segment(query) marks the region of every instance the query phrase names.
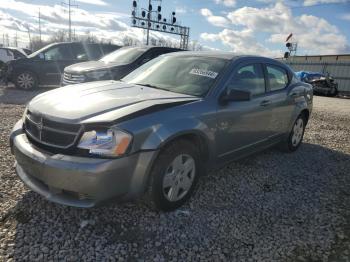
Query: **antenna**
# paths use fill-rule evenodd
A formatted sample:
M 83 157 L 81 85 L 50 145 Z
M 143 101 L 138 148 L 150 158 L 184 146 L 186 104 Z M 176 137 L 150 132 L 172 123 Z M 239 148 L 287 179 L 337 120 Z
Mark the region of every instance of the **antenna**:
M 71 0 L 68 0 L 68 3 L 64 2 L 62 2 L 62 3 L 63 6 L 67 6 L 68 8 L 68 13 L 69 17 L 68 21 L 69 31 L 69 42 L 73 41 L 72 40 L 72 31 L 71 27 L 72 27 L 71 19 L 72 7 L 76 7 L 77 9 L 78 5 L 74 4 L 74 6 L 71 2 Z

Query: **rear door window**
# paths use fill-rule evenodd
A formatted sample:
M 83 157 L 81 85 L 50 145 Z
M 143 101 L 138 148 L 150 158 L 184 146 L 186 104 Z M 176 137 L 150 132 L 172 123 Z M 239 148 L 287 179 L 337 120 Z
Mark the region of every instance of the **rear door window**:
M 74 60 L 84 61 L 88 60 L 88 56 L 86 50 L 84 46 L 79 44 L 76 44 L 72 46 L 73 54 L 74 56 Z
M 231 89 L 235 89 L 240 90 L 250 91 L 252 96 L 255 96 L 260 95 L 265 93 L 265 81 L 262 66 L 261 64 L 253 64 L 249 65 L 246 65 L 238 69 L 234 74 L 229 85 L 230 90 Z
M 101 58 L 103 55 L 103 51 L 101 47 L 101 45 L 97 44 L 90 44 L 86 46 L 87 50 L 87 52 L 89 59 L 93 60 L 97 60 Z
M 289 82 L 288 75 L 286 70 L 278 66 L 271 65 L 267 65 L 266 67 L 267 71 L 267 76 L 269 83 L 270 91 L 275 91 L 284 89 L 288 84 Z

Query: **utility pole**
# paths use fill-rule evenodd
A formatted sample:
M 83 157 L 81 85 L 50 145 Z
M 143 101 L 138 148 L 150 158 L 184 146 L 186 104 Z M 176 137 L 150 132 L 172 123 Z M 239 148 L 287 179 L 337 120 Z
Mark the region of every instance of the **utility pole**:
M 39 7 L 38 20 L 39 34 L 40 45 L 42 43 L 42 39 L 41 26 L 41 14 L 40 9 Z
M 71 0 L 68 0 L 68 3 L 64 2 L 62 2 L 62 6 L 63 5 L 68 7 L 68 14 L 69 18 L 68 18 L 69 34 L 69 40 L 71 43 L 72 39 L 72 24 L 71 19 L 72 7 L 78 7 L 78 5 L 73 5 L 71 2 Z
M 32 47 L 32 43 L 31 39 L 30 28 L 28 24 L 27 27 L 27 31 L 30 45 L 30 49 Z
M 153 10 L 150 10 L 151 6 L 151 0 L 149 0 L 148 8 L 147 19 L 148 17 L 147 26 L 147 39 L 146 43 L 147 47 L 149 44 L 149 40 L 150 28 L 149 24 L 150 26 L 151 16 L 151 11 Z
M 15 47 L 18 47 L 18 36 L 17 31 L 16 29 L 15 39 L 14 43 Z

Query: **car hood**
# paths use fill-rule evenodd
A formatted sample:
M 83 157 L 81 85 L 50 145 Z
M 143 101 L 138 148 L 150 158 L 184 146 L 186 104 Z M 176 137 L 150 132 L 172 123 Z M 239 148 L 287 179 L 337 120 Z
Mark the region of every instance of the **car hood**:
M 162 105 L 162 106 L 169 105 L 170 106 L 193 101 L 198 100 L 198 97 L 170 92 L 163 90 L 115 81 L 100 81 L 59 88 L 36 96 L 28 105 L 28 110 L 36 114 L 42 115 L 54 120 L 69 123 L 109 122 L 118 120 L 127 116 L 151 107 Z
M 101 61 L 88 61 L 90 62 L 85 62 L 74 64 L 65 68 L 65 72 L 70 73 L 78 73 L 91 71 L 107 69 L 112 69 L 110 68 L 117 67 L 127 65 L 127 64 L 120 63 L 116 62 L 112 63 L 108 63 Z

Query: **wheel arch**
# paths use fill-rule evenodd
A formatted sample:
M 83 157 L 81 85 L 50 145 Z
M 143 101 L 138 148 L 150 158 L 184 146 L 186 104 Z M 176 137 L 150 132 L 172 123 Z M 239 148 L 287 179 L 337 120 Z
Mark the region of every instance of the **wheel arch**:
M 306 123 L 307 125 L 310 115 L 310 111 L 306 108 L 302 110 L 299 115 L 303 115 L 305 117 Z
M 200 155 L 204 162 L 208 162 L 211 159 L 210 154 L 210 149 L 208 140 L 205 135 L 200 132 L 201 131 L 192 130 L 190 131 L 185 131 L 169 137 L 159 145 L 159 147 L 160 151 L 170 144 L 175 142 L 179 140 L 185 140 L 194 144 L 199 150 Z
M 33 70 L 22 67 L 18 68 L 17 68 L 13 75 L 13 79 L 11 80 L 16 81 L 16 78 L 22 73 L 27 72 L 31 73 L 35 78 L 38 86 L 40 83 L 40 79 L 38 74 Z

